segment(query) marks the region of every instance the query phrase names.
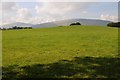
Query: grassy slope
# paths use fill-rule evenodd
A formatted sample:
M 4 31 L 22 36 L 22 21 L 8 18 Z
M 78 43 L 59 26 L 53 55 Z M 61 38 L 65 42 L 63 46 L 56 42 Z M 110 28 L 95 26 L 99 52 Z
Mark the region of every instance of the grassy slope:
M 112 68 L 116 66 L 116 69 L 118 69 L 117 64 L 119 63 L 115 63 L 116 60 L 117 62 L 119 58 L 115 58 L 118 53 L 118 30 L 117 28 L 113 28 L 92 26 L 79 26 L 74 26 L 70 27 L 66 27 L 46 28 L 39 29 L 25 30 L 17 30 L 3 31 L 3 67 L 6 69 L 3 69 L 5 76 L 7 75 L 9 76 L 6 77 L 14 76 L 13 75 L 8 75 L 9 74 L 5 71 L 9 71 L 12 65 L 13 69 L 13 73 L 16 71 L 20 73 L 16 74 L 15 72 L 14 77 L 26 76 L 27 77 L 47 77 L 45 76 L 52 77 L 120 77 L 118 73 L 116 71 L 118 70 L 112 70 Z M 103 70 L 106 65 L 109 68 L 105 69 L 107 68 L 104 69 L 117 74 L 111 76 L 111 73 L 107 72 L 99 74 L 100 73 L 95 73 L 95 72 Z M 111 65 L 115 64 L 115 66 Z M 97 67 L 98 65 L 99 69 Z M 10 72 L 12 72 L 11 69 Z

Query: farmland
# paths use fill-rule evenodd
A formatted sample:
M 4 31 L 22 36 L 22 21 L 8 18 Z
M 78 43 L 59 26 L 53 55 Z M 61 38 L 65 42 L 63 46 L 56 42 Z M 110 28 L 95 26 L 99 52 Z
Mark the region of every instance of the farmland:
M 118 28 L 107 27 L 95 26 L 64 26 L 62 27 L 44 28 L 40 28 L 21 30 L 8 30 L 2 31 L 2 54 L 3 78 L 35 78 L 33 77 L 39 78 L 43 77 L 54 78 L 116 78 L 120 77 L 120 73 L 119 75 L 120 69 L 119 65 L 120 63 L 120 59 L 118 55 Z

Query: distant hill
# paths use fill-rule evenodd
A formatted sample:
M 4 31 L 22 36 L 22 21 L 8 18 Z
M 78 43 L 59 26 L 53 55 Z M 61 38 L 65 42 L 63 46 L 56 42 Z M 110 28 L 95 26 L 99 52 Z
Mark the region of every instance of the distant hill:
M 42 28 L 45 27 L 43 28 L 48 27 L 53 27 L 62 26 L 66 26 L 70 25 L 70 24 L 75 22 L 79 22 L 83 25 L 90 25 L 97 26 L 95 25 L 100 26 L 108 26 L 106 25 L 112 21 L 99 20 L 95 19 L 70 19 L 66 20 L 63 20 L 51 22 L 38 24 L 34 24 L 34 25 L 29 23 L 25 23 L 19 22 L 8 24 L 1 26 L 6 28 L 15 26 L 24 27 L 29 27 L 38 28 Z
M 21 27 L 32 27 L 34 25 L 32 24 L 19 22 L 14 22 L 16 23 L 7 24 L 2 26 L 2 27 L 7 28 L 16 26 Z
M 51 22 L 46 23 L 38 24 L 31 26 L 34 28 L 46 27 L 50 27 L 61 26 L 67 26 L 74 22 L 79 22 L 83 25 L 92 25 L 97 26 L 95 25 L 100 26 L 108 26 L 106 25 L 112 21 L 99 20 L 95 19 L 67 19 L 69 20 L 64 20 Z
M 53 27 L 58 26 L 60 25 L 53 22 L 49 22 L 47 23 L 38 24 L 31 26 L 34 28 L 38 28 L 49 27 Z

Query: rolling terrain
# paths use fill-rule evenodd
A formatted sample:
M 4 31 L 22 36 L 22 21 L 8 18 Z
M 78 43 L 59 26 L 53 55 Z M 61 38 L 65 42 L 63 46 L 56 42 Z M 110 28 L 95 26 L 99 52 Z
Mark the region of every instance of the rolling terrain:
M 97 25 L 101 26 L 105 26 L 112 21 L 99 20 L 95 19 L 66 19 L 68 20 L 63 20 L 50 22 L 44 23 L 39 22 L 38 24 L 34 24 L 19 22 L 13 23 L 4 25 L 1 27 L 9 28 L 7 27 L 12 27 L 16 26 L 21 27 L 27 27 L 40 28 L 44 28 L 47 27 L 45 28 L 50 27 L 65 26 L 69 26 L 71 23 L 75 22 L 79 22 L 83 25 L 89 25 L 94 26 L 92 25 L 97 26 Z
M 10 78 L 14 80 L 14 78 L 119 78 L 120 76 L 120 69 L 119 65 L 120 63 L 120 59 L 118 55 L 118 28 L 107 27 L 89 26 L 62 26 L 64 27 L 43 28 L 37 28 L 25 30 L 8 30 L 2 31 L 2 37 L 3 35 L 2 42 L 3 46 L 2 47 L 3 74 L 3 78 Z
M 33 24 L 20 22 L 16 22 L 14 23 L 2 25 L 3 28 L 10 28 L 15 26 L 22 27 L 29 27 L 33 26 Z
M 89 27 L 89 25 L 93 26 L 97 26 L 97 25 L 101 26 L 105 26 L 109 23 L 111 22 L 109 21 L 102 20 L 92 19 L 70 19 L 66 20 L 63 20 L 51 22 L 46 23 L 38 24 L 31 26 L 34 28 L 47 27 L 51 27 L 55 26 L 53 27 L 62 26 L 68 26 L 72 23 L 75 22 L 79 22 L 83 25 L 88 25 Z

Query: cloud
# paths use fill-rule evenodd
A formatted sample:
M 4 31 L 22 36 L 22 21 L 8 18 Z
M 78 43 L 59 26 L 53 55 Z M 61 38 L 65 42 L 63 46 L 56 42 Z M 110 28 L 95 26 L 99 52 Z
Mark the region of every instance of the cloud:
M 119 0 L 1 0 L 1 2 L 119 2 Z
M 86 14 L 88 12 L 86 11 L 82 11 L 83 14 Z
M 118 17 L 116 16 L 111 15 L 107 14 L 102 14 L 100 17 L 100 19 L 105 20 L 118 21 Z
M 0 15 L 2 15 L 2 20 L 0 24 L 5 24 L 3 23 L 11 22 L 10 18 L 11 16 L 15 16 L 16 14 L 17 8 L 18 10 L 18 4 L 17 6 L 16 2 L 3 2 L 0 4 L 2 8 L 0 10 Z
M 28 22 L 35 24 L 38 24 L 48 22 L 55 21 L 55 19 L 51 17 L 47 17 L 47 18 L 39 16 L 35 16 L 37 17 L 31 17 Z
M 29 4 L 24 4 L 12 2 L 4 2 L 2 10 L 3 9 L 4 11 L 2 17 L 3 15 L 3 23 L 9 23 L 18 22 L 33 23 L 33 24 L 42 23 L 53 21 L 66 19 L 77 18 L 81 18 L 81 17 L 85 18 L 89 18 L 94 17 L 96 13 L 95 14 L 91 14 L 89 9 L 93 6 L 94 6 L 95 3 L 93 2 L 94 3 L 86 2 L 47 2 L 33 3 L 33 5 L 29 6 L 25 6 Z M 109 20 L 116 21 L 118 17 L 110 15 L 102 14 L 99 18 L 105 20 Z M 46 1 L 48 0 L 44 0 Z M 98 14 L 97 17 L 98 18 Z
M 3 2 L 2 5 L 2 9 L 0 9 L 0 10 L 3 14 L 0 14 L 1 15 L 2 15 L 2 19 L 0 21 L 1 21 L 0 24 L 2 24 L 2 25 L 16 22 L 20 22 L 31 23 L 35 24 L 39 23 L 48 22 L 51 20 L 49 19 L 54 20 L 51 18 L 50 17 L 44 18 L 40 16 L 33 16 L 32 13 L 33 15 L 33 10 L 29 8 L 19 7 L 19 5 L 17 3 L 13 2 Z M 36 13 L 35 11 L 34 13 Z
M 38 4 L 35 8 L 37 12 L 37 13 L 41 13 L 54 14 L 61 14 L 59 15 L 63 14 L 68 13 L 72 11 L 72 12 L 76 10 L 79 11 L 77 10 L 82 10 L 89 7 L 91 4 L 92 3 L 88 3 L 84 2 L 86 3 L 82 2 L 84 3 L 80 2 L 82 3 L 76 2 L 71 2 L 73 3 L 69 2 L 63 2 L 65 3 L 61 2 L 45 2 L 42 7 L 40 6 L 39 8 Z
M 17 16 L 18 18 L 27 19 L 27 18 L 32 16 L 32 15 L 29 9 L 27 8 L 21 8 L 17 10 Z
M 45 13 L 45 14 L 54 15 L 62 15 L 66 13 L 67 13 L 73 9 L 73 6 L 69 4 L 65 3 L 59 4 L 61 3 L 44 3 L 44 7 L 43 5 L 42 7 L 36 6 L 36 8 L 35 8 L 38 14 Z
M 29 0 L 32 2 L 36 1 L 37 2 L 119 2 L 119 0 Z M 19 0 L 22 1 L 24 0 Z M 25 1 L 28 2 L 27 0 Z
M 2 11 L 8 11 L 15 10 L 16 4 L 15 2 L 2 2 L 1 6 L 2 4 Z
M 83 13 L 87 13 L 87 11 L 84 11 L 88 8 L 90 7 L 88 6 L 92 6 L 93 3 L 79 2 L 45 2 L 44 1 L 43 6 L 39 5 L 36 5 L 35 9 L 38 15 L 42 15 L 44 16 L 48 15 L 46 16 L 51 17 L 57 20 L 58 19 L 63 19 L 67 17 L 70 17 L 72 15 L 70 14 L 76 13 L 80 13 L 78 14 Z
M 8 17 L 10 18 L 8 19 L 3 19 L 3 23 L 6 24 L 17 22 L 31 23 L 34 24 L 42 23 L 47 22 L 53 21 L 55 20 L 51 17 L 47 17 L 37 16 L 33 16 L 32 13 L 33 11 L 31 9 L 25 8 L 18 8 L 16 11 L 16 15 Z
M 20 8 L 16 11 L 16 15 L 11 17 L 10 20 L 16 22 L 28 22 L 30 18 L 31 17 L 32 17 L 31 11 L 27 8 Z
M 23 21 L 27 22 L 25 21 L 30 20 L 28 19 L 32 16 L 30 10 L 27 8 L 18 8 L 17 10 L 13 12 L 15 15 L 9 15 L 9 13 L 7 17 L 7 15 L 3 15 L 3 21 L 2 19 L 3 24 L 6 23 L 20 22 L 25 22 Z M 5 12 L 4 11 L 4 13 L 5 13 Z

